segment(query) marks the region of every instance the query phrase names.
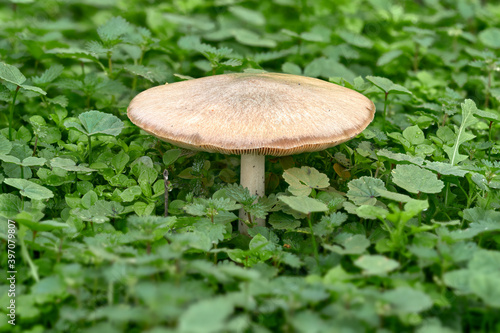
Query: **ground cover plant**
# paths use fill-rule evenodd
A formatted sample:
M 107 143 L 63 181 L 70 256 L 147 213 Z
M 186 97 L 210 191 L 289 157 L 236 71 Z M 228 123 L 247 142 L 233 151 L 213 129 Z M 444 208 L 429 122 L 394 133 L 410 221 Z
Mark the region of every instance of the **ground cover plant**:
M 118 0 L 26 1 L 1 1 L 0 12 L 0 299 L 0 332 L 351 332 L 492 332 L 500 330 L 500 147 L 499 114 L 500 98 L 500 4 L 478 0 L 366 1 L 287 0 L 251 1 L 225 0 L 122 1 Z M 260 72 L 281 72 L 321 78 L 361 92 L 378 106 L 374 122 L 356 139 L 321 152 L 266 159 L 266 196 L 257 200 L 238 184 L 238 156 L 189 152 L 160 141 L 135 127 L 126 116 L 127 103 L 138 93 L 155 85 L 230 72 Z M 252 238 L 237 234 L 238 209 L 243 208 L 254 218 L 267 218 L 267 226 L 248 229 Z M 15 297 L 8 278 L 15 267 Z M 169 200 L 168 217 L 164 217 L 165 193 Z M 8 316 L 13 299 L 16 317 Z M 164 182 L 163 170 L 168 170 L 168 183 Z

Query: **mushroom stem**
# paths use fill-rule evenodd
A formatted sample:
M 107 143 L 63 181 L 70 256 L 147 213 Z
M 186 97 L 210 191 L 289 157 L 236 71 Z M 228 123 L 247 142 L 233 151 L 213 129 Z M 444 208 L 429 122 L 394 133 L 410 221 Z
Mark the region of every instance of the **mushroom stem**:
M 251 195 L 256 195 L 260 197 L 265 194 L 265 155 L 247 155 L 241 155 L 241 173 L 240 182 L 243 187 L 248 188 Z M 247 235 L 247 225 L 242 221 L 248 221 L 249 219 L 248 214 L 241 208 L 239 214 L 240 219 L 239 224 L 239 229 L 240 233 Z M 260 226 L 265 226 L 265 219 L 254 219 L 252 222 Z

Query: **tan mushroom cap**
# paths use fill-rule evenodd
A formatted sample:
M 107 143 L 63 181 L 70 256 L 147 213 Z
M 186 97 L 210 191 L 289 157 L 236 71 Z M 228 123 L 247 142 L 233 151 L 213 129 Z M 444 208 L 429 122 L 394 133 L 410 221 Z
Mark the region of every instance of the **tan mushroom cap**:
M 146 131 L 163 140 L 184 148 L 229 154 L 252 154 L 282 156 L 326 149 L 351 139 L 367 127 L 373 119 L 375 110 L 374 104 L 363 95 L 347 88 L 318 79 L 293 75 L 273 73 L 263 73 L 255 74 L 239 73 L 213 76 L 154 87 L 139 94 L 130 103 L 127 113 L 132 122 Z

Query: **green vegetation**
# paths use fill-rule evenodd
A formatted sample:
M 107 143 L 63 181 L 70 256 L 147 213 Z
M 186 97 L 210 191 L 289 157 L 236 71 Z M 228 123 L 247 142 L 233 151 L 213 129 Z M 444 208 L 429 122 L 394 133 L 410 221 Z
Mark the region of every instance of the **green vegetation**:
M 277 0 L 255 1 L 221 0 L 183 0 L 161 1 L 87 0 L 57 1 L 9 0 L 0 5 L 0 332 L 178 332 L 189 333 L 244 332 L 500 332 L 500 111 L 500 5 L 493 1 L 463 0 L 392 1 L 388 0 Z M 377 104 L 376 120 L 356 139 L 321 152 L 279 158 L 267 157 L 266 196 L 257 200 L 238 184 L 239 157 L 191 152 L 169 145 L 138 129 L 126 117 L 127 104 L 139 92 L 156 85 L 215 74 L 262 70 L 318 77 L 361 92 Z M 8 227 L 7 218 L 16 221 L 16 326 L 8 324 Z M 267 218 L 267 226 L 250 229 L 251 239 L 237 234 L 237 212 L 242 207 L 255 218 Z M 168 170 L 169 217 L 164 217 L 164 169 Z

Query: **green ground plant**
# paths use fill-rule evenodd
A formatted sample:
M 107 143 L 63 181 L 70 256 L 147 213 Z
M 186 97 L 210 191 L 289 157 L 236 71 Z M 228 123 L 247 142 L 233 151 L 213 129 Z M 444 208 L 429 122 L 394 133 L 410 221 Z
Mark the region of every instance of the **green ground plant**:
M 149 332 L 153 333 L 285 332 L 500 332 L 500 80 L 500 5 L 493 1 L 465 0 L 392 1 L 388 0 L 273 0 L 261 1 L 211 0 L 133 1 L 111 0 L 36 1 L 0 0 L 0 287 L 0 332 Z M 161 141 L 134 126 L 126 116 L 127 105 L 136 94 L 155 85 L 230 72 L 279 72 L 316 77 L 354 89 L 372 99 L 378 109 L 373 123 L 355 139 L 324 151 L 285 157 L 266 158 L 266 197 L 256 198 L 238 184 L 239 156 L 189 152 Z M 8 323 L 9 285 L 9 219 L 15 221 L 16 326 Z M 237 234 L 238 211 L 241 207 L 254 218 L 267 218 L 267 226 L 250 228 L 250 238 Z M 164 216 L 166 189 L 169 197 L 168 217 Z M 164 183 L 163 169 L 168 170 L 168 184 Z

